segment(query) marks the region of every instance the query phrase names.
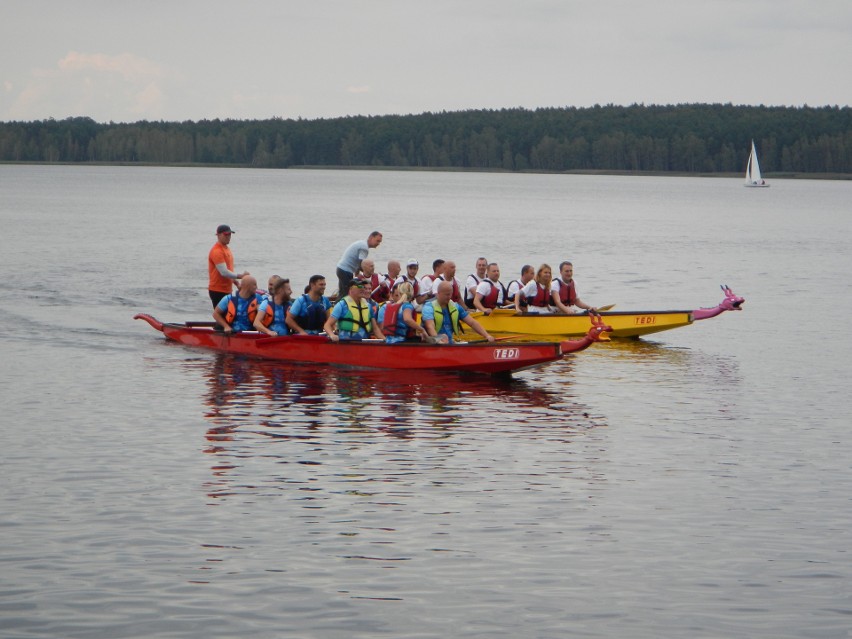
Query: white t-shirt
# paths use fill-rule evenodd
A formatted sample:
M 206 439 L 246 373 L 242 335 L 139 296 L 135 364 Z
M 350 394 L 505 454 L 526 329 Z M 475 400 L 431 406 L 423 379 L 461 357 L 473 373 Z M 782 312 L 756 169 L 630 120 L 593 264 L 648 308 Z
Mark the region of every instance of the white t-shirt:
M 508 286 L 507 291 L 507 299 L 513 299 L 517 292 L 523 288 L 520 280 L 512 280 Z
M 420 281 L 420 288 L 421 292 L 428 293 L 430 298 L 434 295 L 433 288 L 434 282 L 439 281 L 437 277 L 436 279 L 433 274 L 429 274 L 422 277 Z
M 465 290 L 468 290 L 472 288 L 476 288 L 482 281 L 482 279 L 480 279 L 474 274 L 470 274 L 466 280 L 465 286 Z

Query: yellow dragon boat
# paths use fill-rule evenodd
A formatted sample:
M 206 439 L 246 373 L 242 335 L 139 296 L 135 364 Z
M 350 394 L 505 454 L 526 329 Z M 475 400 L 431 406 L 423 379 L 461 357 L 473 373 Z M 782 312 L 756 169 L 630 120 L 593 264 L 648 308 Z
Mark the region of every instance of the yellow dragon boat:
M 605 323 L 613 329 L 608 337 L 629 338 L 637 338 L 642 336 L 686 326 L 696 321 L 714 317 L 726 311 L 742 310 L 743 298 L 734 294 L 729 287 L 723 285 L 722 289 L 725 293 L 725 299 L 716 307 L 691 310 L 648 311 L 603 311 L 599 313 Z M 494 309 L 489 315 L 477 311 L 470 314 L 490 333 L 561 337 L 582 336 L 588 332 L 589 324 L 588 312 L 573 315 L 557 314 L 518 313 L 513 309 Z

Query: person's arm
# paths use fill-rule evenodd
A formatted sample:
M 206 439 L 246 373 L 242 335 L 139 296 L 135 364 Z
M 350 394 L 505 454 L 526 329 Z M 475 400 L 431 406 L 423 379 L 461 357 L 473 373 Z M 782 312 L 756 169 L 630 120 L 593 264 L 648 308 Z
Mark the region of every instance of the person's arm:
M 486 315 L 491 315 L 492 309 L 484 307 L 482 300 L 483 296 L 477 289 L 474 299 L 474 308 L 479 311 Z
M 413 317 L 412 310 L 409 308 L 405 308 L 403 312 L 403 320 L 406 325 L 417 333 L 422 339 L 429 335 L 425 328 L 416 322 Z M 434 321 L 433 326 L 434 328 Z
M 478 284 L 473 278 L 472 276 L 468 276 L 466 281 L 465 286 L 467 293 L 467 297 L 463 293 L 463 298 L 466 297 L 473 301 L 476 291 Z
M 266 334 L 273 337 L 278 335 L 277 332 L 271 330 L 264 326 L 263 321 L 267 311 L 265 307 L 263 307 L 258 310 L 253 324 L 255 329 L 256 330 Z
M 298 324 L 290 309 L 288 309 L 286 314 L 285 321 L 286 325 L 295 333 L 303 335 L 309 334 Z
M 515 310 L 519 313 L 524 312 L 521 305 L 521 301 L 525 296 L 525 288 L 519 288 L 516 293 L 515 297 L 514 306 Z
M 233 329 L 227 322 L 225 317 L 223 313 L 217 304 L 213 311 L 213 317 L 217 324 L 221 326 L 225 333 L 231 333 Z
M 421 324 L 426 332 L 427 336 L 436 337 L 438 336 L 434 319 L 434 310 L 431 304 L 424 307 L 421 317 Z
M 238 274 L 229 270 L 225 262 L 221 262 L 214 265 L 221 276 L 234 280 L 238 280 L 250 274 L 248 271 Z
M 426 331 L 427 335 L 434 337 L 437 337 L 437 332 L 435 327 L 435 323 L 433 319 L 424 319 L 423 323 L 423 327 Z
M 329 315 L 324 325 L 324 330 L 328 337 L 330 339 L 335 342 L 339 342 L 339 336 L 336 332 L 337 320 L 333 315 Z
M 490 342 L 494 342 L 495 338 L 488 333 L 477 321 L 468 315 L 464 317 L 461 321 L 465 323 L 473 329 L 477 333 Z
M 384 340 L 385 337 L 379 326 L 377 319 L 374 318 L 371 322 L 372 332 L 373 336 L 378 339 Z
M 579 299 L 580 298 L 575 298 L 575 302 L 574 305 L 578 307 L 593 313 L 597 313 L 597 309 Z

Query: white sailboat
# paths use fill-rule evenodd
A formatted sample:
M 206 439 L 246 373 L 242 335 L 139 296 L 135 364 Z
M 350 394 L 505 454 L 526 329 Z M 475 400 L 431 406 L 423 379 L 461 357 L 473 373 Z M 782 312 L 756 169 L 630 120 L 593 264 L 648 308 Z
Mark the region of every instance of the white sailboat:
M 745 181 L 744 186 L 749 187 L 769 187 L 770 185 L 763 179 L 762 179 L 754 141 L 752 140 L 750 156 L 749 157 L 745 175 Z

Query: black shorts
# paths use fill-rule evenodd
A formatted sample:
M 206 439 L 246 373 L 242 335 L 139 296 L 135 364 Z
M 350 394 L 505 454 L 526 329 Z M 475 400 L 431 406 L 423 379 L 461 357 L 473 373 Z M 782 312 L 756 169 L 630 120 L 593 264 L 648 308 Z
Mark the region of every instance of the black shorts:
M 221 299 L 229 294 L 217 291 L 208 290 L 209 295 L 214 308 L 216 307 Z

